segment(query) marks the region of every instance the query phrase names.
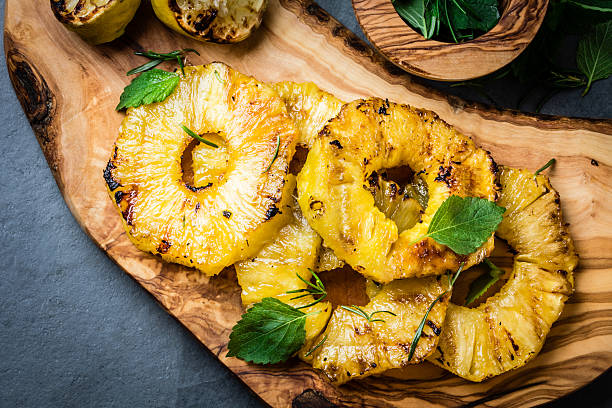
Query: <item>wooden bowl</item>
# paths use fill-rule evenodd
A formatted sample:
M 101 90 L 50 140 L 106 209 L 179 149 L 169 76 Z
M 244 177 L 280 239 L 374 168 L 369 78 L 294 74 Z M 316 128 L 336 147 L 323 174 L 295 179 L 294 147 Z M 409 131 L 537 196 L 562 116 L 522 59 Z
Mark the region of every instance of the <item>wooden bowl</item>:
M 521 53 L 535 36 L 546 14 L 548 0 L 502 0 L 500 5 L 501 15 L 499 23 L 488 32 L 470 41 L 458 44 L 441 42 L 425 38 L 403 21 L 396 11 L 390 0 L 351 0 L 357 18 L 367 38 L 384 56 L 396 65 L 412 74 L 430 79 L 445 81 L 457 81 L 477 78 L 495 71 L 509 63 Z

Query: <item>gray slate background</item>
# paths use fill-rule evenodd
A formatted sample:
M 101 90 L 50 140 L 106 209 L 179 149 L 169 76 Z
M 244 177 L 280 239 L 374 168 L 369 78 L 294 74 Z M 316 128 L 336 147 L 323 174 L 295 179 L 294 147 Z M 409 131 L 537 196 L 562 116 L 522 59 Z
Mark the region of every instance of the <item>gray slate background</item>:
M 153 299 L 99 250 L 80 228 L 65 205 L 9 82 L 5 64 L 0 65 L 0 122 L 3 126 L 0 168 L 0 234 L 3 243 L 0 249 L 1 276 L 0 287 L 0 407 L 262 407 L 262 403 L 223 366 L 185 329 L 158 306 Z M 595 84 L 588 97 L 580 98 L 578 91 L 561 93 L 545 107 L 544 112 L 569 116 L 612 117 L 612 79 Z M 554 404 L 559 407 L 612 406 L 612 397 L 609 388 L 612 377 L 609 371 L 586 388 Z M 352 30 L 363 37 L 348 0 L 318 0 L 321 5 Z M 512 106 L 512 93 L 504 86 L 493 90 L 493 95 L 501 105 Z M 478 99 L 464 90 L 452 89 L 454 93 Z M 0 0 L 3 21 L 4 0 Z

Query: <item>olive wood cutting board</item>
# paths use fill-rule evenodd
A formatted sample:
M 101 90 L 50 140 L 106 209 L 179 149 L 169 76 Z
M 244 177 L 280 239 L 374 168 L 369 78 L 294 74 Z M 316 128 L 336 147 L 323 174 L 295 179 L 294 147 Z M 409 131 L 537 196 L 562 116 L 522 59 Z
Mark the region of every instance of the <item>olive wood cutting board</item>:
M 339 405 L 371 407 L 484 405 L 510 407 L 532 406 L 557 398 L 585 385 L 612 366 L 612 140 L 612 121 L 527 115 L 511 111 L 501 111 L 449 97 L 414 82 L 412 77 L 396 68 L 310 0 L 271 0 L 261 28 L 250 39 L 235 45 L 202 44 L 179 35 L 159 24 L 146 1 L 123 37 L 106 46 L 89 46 L 53 18 L 47 1 L 7 0 L 4 43 L 9 73 L 18 96 L 68 206 L 88 235 L 265 402 L 275 407 L 319 407 Z M 562 199 L 562 207 L 581 258 L 576 275 L 576 291 L 553 328 L 540 355 L 524 367 L 476 385 L 425 363 L 415 368 L 334 387 L 323 376 L 297 360 L 274 366 L 256 366 L 226 356 L 229 333 L 242 311 L 235 274 L 231 268 L 210 279 L 192 269 L 162 262 L 158 257 L 138 251 L 128 240 L 105 188 L 102 172 L 109 157 L 123 114 L 113 110 L 125 85 L 130 81 L 125 72 L 145 61 L 132 52 L 147 49 L 166 51 L 188 47 L 197 48 L 202 56 L 188 56 L 191 64 L 222 61 L 263 81 L 310 81 L 346 100 L 373 95 L 431 110 L 491 151 L 498 163 L 535 170 L 554 156 L 559 161 L 549 174 Z

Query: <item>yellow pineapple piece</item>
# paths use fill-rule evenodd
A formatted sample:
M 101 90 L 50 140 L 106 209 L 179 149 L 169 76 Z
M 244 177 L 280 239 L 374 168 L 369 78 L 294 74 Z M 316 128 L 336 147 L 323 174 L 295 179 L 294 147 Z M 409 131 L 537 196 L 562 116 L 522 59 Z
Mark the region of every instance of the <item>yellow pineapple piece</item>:
M 437 350 L 428 360 L 468 380 L 479 381 L 522 366 L 538 354 L 552 325 L 560 316 L 565 302 L 573 291 L 573 272 L 576 267 L 578 259 L 566 226 L 563 222 L 558 193 L 551 186 L 547 178 L 543 176 L 536 177 L 528 171 L 503 167 L 500 178 L 502 189 L 499 204 L 507 208 L 504 218 L 497 231 L 498 235 L 517 251 L 511 276 L 499 292 L 474 309 L 452 304 L 449 307 Z

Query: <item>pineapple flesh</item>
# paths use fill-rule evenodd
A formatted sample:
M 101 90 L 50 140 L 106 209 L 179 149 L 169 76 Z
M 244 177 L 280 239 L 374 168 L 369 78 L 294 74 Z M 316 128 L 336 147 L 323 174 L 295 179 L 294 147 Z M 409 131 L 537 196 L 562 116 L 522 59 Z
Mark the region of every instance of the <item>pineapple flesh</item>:
M 578 259 L 566 226 L 563 222 L 558 193 L 551 186 L 547 178 L 540 175 L 536 177 L 528 171 L 503 167 L 500 177 L 502 188 L 499 204 L 508 209 L 496 233 L 517 251 L 511 276 L 499 292 L 474 309 L 450 303 L 437 350 L 428 360 L 466 379 L 477 382 L 523 366 L 538 354 L 553 323 L 559 318 L 566 300 L 573 293 L 573 272 L 577 265 Z
M 478 197 L 494 201 L 498 193 L 496 185 L 497 167 L 488 153 L 476 147 L 471 139 L 459 133 L 432 113 L 374 98 L 352 102 L 343 106 L 339 114 L 326 125 L 315 142 L 298 177 L 298 199 L 303 213 L 311 226 L 322 236 L 325 245 L 332 249 L 338 257 L 368 278 L 385 284 L 395 279 L 443 274 L 448 270 L 456 270 L 463 261 L 469 267 L 478 263 L 493 249 L 493 236 L 476 252 L 466 257 L 457 255 L 453 251 L 429 238 L 421 239 L 426 233 L 433 216 L 444 200 L 451 195 Z M 428 201 L 420 223 L 402 232 L 398 230 L 398 225 L 375 206 L 375 201 L 368 189 L 371 177 L 377 170 L 408 166 L 427 182 Z
M 256 254 L 266 242 L 271 241 L 287 221 L 278 210 L 288 204 L 292 194 L 285 185 L 285 176 L 294 152 L 298 134 L 283 102 L 273 89 L 220 63 L 213 63 L 205 66 L 187 67 L 176 89 L 165 101 L 129 109 L 120 129 L 113 154 L 104 172 L 109 194 L 121 215 L 124 227 L 130 239 L 139 249 L 161 255 L 164 260 L 194 267 L 209 275 L 218 273 L 225 267 Z M 222 180 L 202 186 L 192 186 L 183 181 L 181 155 L 192 139 L 180 126 L 183 125 L 199 134 L 214 133 L 225 142 L 221 151 L 229 164 Z M 278 155 L 267 171 L 278 147 Z
M 440 334 L 450 296 L 446 294 L 433 308 L 429 314 L 426 323 L 412 359 L 408 360 L 409 350 L 417 329 L 430 304 L 448 288 L 448 279 L 444 276 L 396 280 L 379 287 L 372 282 L 368 283 L 370 302 L 362 309 L 369 314 L 378 311 L 388 311 L 396 314 L 381 313 L 375 314 L 373 318 L 385 320 L 371 322 L 359 315 L 340 307 L 334 311 L 327 327 L 315 344 L 322 343 L 312 354 L 312 364 L 314 368 L 322 370 L 333 383 L 340 385 L 350 380 L 381 373 L 387 370 L 421 362 L 434 351 Z

